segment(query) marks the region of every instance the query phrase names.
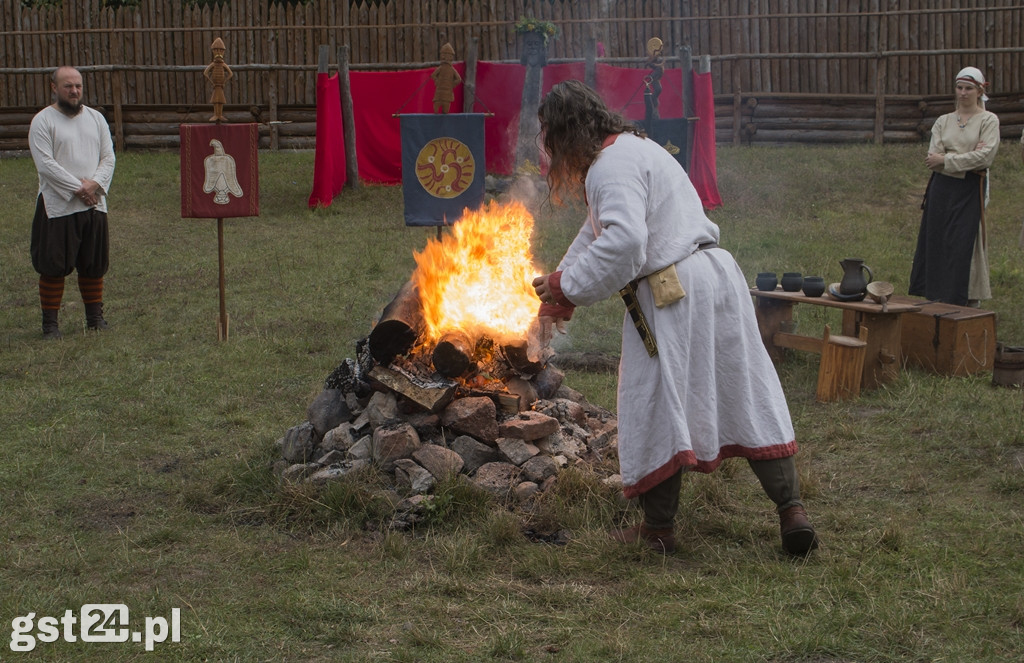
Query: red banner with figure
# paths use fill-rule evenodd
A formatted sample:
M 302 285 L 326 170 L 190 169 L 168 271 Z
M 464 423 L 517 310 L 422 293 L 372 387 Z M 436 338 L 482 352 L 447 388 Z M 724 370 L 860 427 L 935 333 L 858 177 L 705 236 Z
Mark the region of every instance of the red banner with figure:
M 257 123 L 242 124 L 180 124 L 181 151 L 180 158 L 182 218 L 223 218 L 259 216 L 259 185 L 257 151 L 259 137 Z

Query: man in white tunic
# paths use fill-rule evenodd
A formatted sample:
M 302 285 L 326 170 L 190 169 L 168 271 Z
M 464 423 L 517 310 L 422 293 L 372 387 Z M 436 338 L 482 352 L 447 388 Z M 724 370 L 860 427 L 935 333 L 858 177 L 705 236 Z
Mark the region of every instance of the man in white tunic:
M 39 274 L 39 290 L 42 313 L 43 338 L 60 339 L 58 315 L 63 296 L 65 279 L 75 269 L 78 273 L 78 284 L 85 308 L 87 327 L 93 330 L 103 330 L 109 327 L 103 316 L 103 278 L 109 266 L 109 249 L 106 196 L 114 173 L 115 158 L 108 124 L 99 112 L 82 104 L 83 86 L 81 73 L 71 67 L 60 67 L 54 73 L 50 84 L 56 102 L 37 113 L 30 126 L 29 144 L 39 177 L 39 190 L 30 247 L 33 266 Z
M 786 401 L 776 372 L 760 338 L 747 283 L 732 255 L 717 246 L 720 229 L 705 216 L 699 196 L 678 162 L 659 145 L 641 135 L 619 115 L 610 111 L 594 91 L 576 80 L 554 85 L 539 109 L 545 148 L 551 160 L 548 178 L 555 201 L 583 192 L 589 215 L 555 272 L 535 279 L 534 285 L 542 304 L 539 315 L 545 341 L 569 318 L 575 305 L 591 305 L 626 290 L 627 306 L 640 307 L 639 322 L 625 316 L 618 387 L 619 458 L 625 497 L 637 497 L 645 516 L 639 525 L 611 533 L 621 542 L 640 542 L 657 551 L 672 552 L 675 544 L 673 530 L 683 470 L 711 472 L 727 457 L 745 457 L 779 512 L 783 549 L 792 554 L 805 554 L 819 544 L 800 498 L 794 455 L 798 451 Z

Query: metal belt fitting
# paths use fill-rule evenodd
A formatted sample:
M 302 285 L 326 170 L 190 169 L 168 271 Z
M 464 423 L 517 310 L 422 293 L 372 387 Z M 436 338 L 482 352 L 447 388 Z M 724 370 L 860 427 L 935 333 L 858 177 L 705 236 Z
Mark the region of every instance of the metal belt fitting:
M 637 294 L 638 279 L 630 282 L 618 292 L 626 305 L 626 309 L 632 320 L 650 357 L 655 357 L 658 353 L 656 341 L 638 301 Z

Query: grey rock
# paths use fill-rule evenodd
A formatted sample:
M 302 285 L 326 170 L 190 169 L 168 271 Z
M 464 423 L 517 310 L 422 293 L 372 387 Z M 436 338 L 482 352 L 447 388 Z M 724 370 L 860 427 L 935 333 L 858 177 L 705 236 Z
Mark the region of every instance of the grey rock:
M 330 430 L 326 433 L 318 446 L 319 450 L 324 453 L 334 450 L 345 452 L 356 440 L 352 424 L 346 421 Z
M 464 461 L 464 470 L 469 473 L 473 473 L 484 464 L 496 461 L 500 458 L 496 449 L 482 443 L 470 436 L 466 435 L 457 437 L 450 446 Z
M 399 421 L 393 423 L 381 425 L 374 431 L 372 439 L 372 458 L 386 473 L 394 470 L 394 461 L 401 458 L 408 458 L 420 445 L 420 439 L 414 428 L 406 422 Z
M 540 488 L 538 484 L 532 481 L 524 481 L 516 486 L 514 492 L 517 501 L 524 502 L 540 492 Z
M 543 482 L 544 480 L 557 474 L 559 467 L 557 461 L 549 456 L 543 455 L 539 455 L 532 458 L 522 466 L 522 471 L 525 478 L 539 484 Z
M 309 476 L 321 467 L 315 463 L 298 463 L 292 465 L 285 469 L 282 475 L 282 480 L 289 482 L 298 482 Z
M 493 445 L 498 436 L 497 409 L 493 401 L 487 397 L 480 396 L 457 399 L 445 408 L 441 417 L 442 424 L 460 433 L 472 436 L 478 440 Z
M 478 468 L 473 478 L 474 483 L 480 488 L 497 497 L 503 499 L 507 498 L 515 485 L 519 483 L 520 470 L 516 466 L 502 462 L 490 462 Z
M 328 466 L 343 463 L 346 459 L 346 453 L 336 449 L 332 449 L 315 460 L 316 463 L 322 466 Z
M 340 479 L 347 473 L 349 468 L 339 465 L 334 465 L 329 467 L 324 467 L 309 475 L 307 480 L 312 483 L 319 485 L 325 484 L 331 481 L 335 481 Z
M 346 453 L 346 458 L 352 460 L 368 460 L 372 458 L 372 436 L 366 435 L 361 438 L 348 449 Z
M 533 441 L 546 437 L 559 430 L 559 422 L 556 418 L 534 411 L 525 411 L 502 421 L 499 426 L 499 435 L 503 437 L 518 438 L 527 441 Z
M 351 418 L 351 412 L 348 406 L 343 393 L 337 389 L 324 389 L 309 406 L 307 412 L 308 419 L 312 425 L 317 439 L 321 439 L 328 431 L 347 421 Z
M 391 422 L 399 418 L 397 403 L 397 399 L 394 393 L 388 392 L 375 392 L 371 397 L 363 413 L 369 420 L 370 426 L 374 428 L 386 423 Z
M 510 437 L 502 437 L 497 440 L 497 446 L 502 456 L 509 462 L 515 465 L 520 466 L 534 456 L 540 453 L 538 447 L 522 439 Z
M 397 485 L 409 489 L 412 494 L 424 494 L 429 492 L 433 488 L 436 483 L 436 479 L 429 471 L 412 460 L 407 458 L 403 458 L 395 461 L 395 473 Z
M 585 452 L 585 445 L 575 438 L 570 434 L 564 434 L 561 428 L 558 431 L 540 440 L 536 440 L 536 446 L 544 453 L 554 456 L 561 455 L 574 460 L 582 453 Z
M 438 480 L 444 480 L 459 473 L 465 465 L 463 458 L 453 450 L 438 445 L 426 444 L 414 451 L 412 457 Z
M 291 464 L 302 463 L 310 460 L 314 447 L 314 429 L 312 424 L 307 421 L 286 431 L 281 447 L 282 457 Z

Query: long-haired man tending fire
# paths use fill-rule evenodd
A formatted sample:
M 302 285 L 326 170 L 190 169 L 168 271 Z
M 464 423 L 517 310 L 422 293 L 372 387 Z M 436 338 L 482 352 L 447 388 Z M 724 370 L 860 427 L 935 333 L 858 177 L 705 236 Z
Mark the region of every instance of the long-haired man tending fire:
M 683 470 L 711 472 L 727 457 L 746 457 L 768 496 L 777 504 L 784 550 L 801 556 L 819 545 L 802 503 L 794 456 L 798 447 L 781 383 L 760 338 L 746 280 L 731 254 L 718 246 L 720 228 L 708 218 L 686 172 L 670 154 L 609 109 L 592 89 L 575 80 L 555 85 L 538 108 L 545 148 L 550 158 L 548 180 L 555 202 L 583 194 L 589 215 L 555 271 L 532 282 L 542 302 L 538 317 L 546 340 L 569 319 L 575 306 L 593 304 L 620 292 L 626 303 L 618 387 L 619 455 L 625 497 L 637 497 L 644 514 L 641 524 L 610 533 L 614 540 L 640 543 L 665 554 L 675 549 L 674 527 Z

